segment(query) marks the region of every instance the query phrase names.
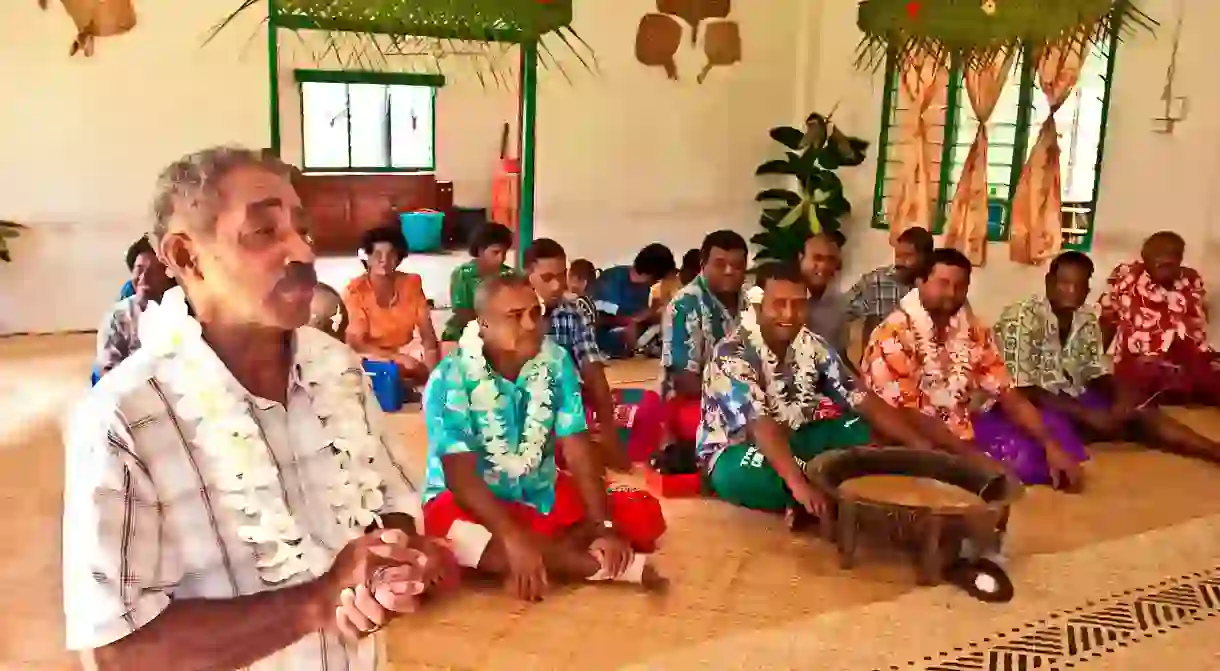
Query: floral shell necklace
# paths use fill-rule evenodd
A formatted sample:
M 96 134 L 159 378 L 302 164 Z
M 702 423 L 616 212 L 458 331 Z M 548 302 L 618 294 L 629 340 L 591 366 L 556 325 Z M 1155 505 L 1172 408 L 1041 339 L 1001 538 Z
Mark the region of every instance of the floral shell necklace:
M 205 457 L 204 464 L 221 495 L 220 502 L 238 514 L 241 523 L 236 531 L 242 540 L 254 546 L 260 578 L 269 584 L 282 583 L 302 574 L 321 576 L 328 568 L 333 556 L 299 524 L 288 508 L 280 486 L 278 469 L 254 416 L 246 393 L 202 337 L 202 327 L 189 313 L 185 295 L 180 287 L 167 291 L 160 303 L 152 303 L 140 318 L 139 335 L 143 347 L 156 357 L 157 376 L 175 396 L 174 411 L 183 422 L 194 424 L 193 444 Z M 351 355 L 342 344 L 313 329 L 305 328 L 295 331 L 302 378 L 310 390 L 312 407 L 319 417 L 332 454 L 333 465 L 325 496 L 337 522 L 350 540 L 379 519 L 378 512 L 384 505 L 383 484 L 374 465 L 379 458 L 381 443 L 371 432 L 364 409 L 365 379 L 351 369 Z
M 920 386 L 933 406 L 948 411 L 957 408 L 966 400 L 971 366 L 971 344 L 968 334 L 968 325 L 961 310 L 951 318 L 947 327 L 945 341 L 950 366 L 945 367 L 941 352 L 936 345 L 935 326 L 930 315 L 923 306 L 917 289 L 907 293 L 900 302 L 900 309 L 910 318 L 920 355 L 922 368 Z

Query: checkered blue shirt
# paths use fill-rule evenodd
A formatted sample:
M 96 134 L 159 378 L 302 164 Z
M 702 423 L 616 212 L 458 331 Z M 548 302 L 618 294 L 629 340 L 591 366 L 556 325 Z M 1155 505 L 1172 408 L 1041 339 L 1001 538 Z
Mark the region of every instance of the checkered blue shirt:
M 589 363 L 604 363 L 608 360 L 601 352 L 596 342 L 593 326 L 584 315 L 574 300 L 564 299 L 550 310 L 547 316 L 550 322 L 548 335 L 570 355 L 579 370 Z

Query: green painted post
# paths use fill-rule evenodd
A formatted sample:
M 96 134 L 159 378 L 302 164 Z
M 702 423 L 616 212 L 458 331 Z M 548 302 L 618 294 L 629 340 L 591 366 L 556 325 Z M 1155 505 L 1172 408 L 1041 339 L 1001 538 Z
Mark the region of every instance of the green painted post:
M 281 156 L 280 98 L 279 93 L 279 72 L 277 0 L 268 0 L 267 36 L 268 42 L 269 92 L 268 94 L 270 131 L 269 148 L 275 156 Z
M 534 237 L 536 145 L 537 84 L 538 76 L 538 45 L 535 39 L 520 43 L 519 127 L 520 147 L 520 195 L 517 242 L 518 250 L 517 268 L 524 269 L 524 255 Z

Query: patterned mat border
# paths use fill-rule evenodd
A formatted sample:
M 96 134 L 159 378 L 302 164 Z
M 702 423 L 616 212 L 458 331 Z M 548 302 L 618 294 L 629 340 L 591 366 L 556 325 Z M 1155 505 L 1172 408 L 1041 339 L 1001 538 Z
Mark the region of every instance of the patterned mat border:
M 887 667 L 878 667 L 872 671 L 1024 671 L 1029 670 L 1066 671 L 1124 648 L 1220 615 L 1220 564 L 1211 569 L 1182 575 L 1139 588 L 1116 592 L 1074 608 L 1057 610 L 1044 617 L 1006 631 L 1000 631 L 960 647 Z

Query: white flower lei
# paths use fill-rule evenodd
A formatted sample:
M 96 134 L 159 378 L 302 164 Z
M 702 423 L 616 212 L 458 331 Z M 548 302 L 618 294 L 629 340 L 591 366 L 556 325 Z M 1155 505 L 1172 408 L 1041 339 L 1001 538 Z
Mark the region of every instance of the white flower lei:
M 507 427 L 502 415 L 504 403 L 484 354 L 484 345 L 477 320 L 472 320 L 466 326 L 458 342 L 461 360 L 466 376 L 476 383 L 470 395 L 470 410 L 484 421 L 482 436 L 488 458 L 497 469 L 512 478 L 517 479 L 537 468 L 543 459 L 544 450 L 551 433 L 554 402 L 550 369 L 541 354 L 527 363 L 521 373 L 525 376 L 528 401 L 522 435 L 517 449 L 513 450 L 507 438 Z
M 951 363 L 947 371 L 944 366 L 935 341 L 935 327 L 930 316 L 920 301 L 918 290 L 911 290 L 900 302 L 900 309 L 910 317 L 922 365 L 920 386 L 932 405 L 942 410 L 953 410 L 963 403 L 969 386 L 972 344 L 968 336 L 968 326 L 964 309 L 952 316 L 946 331 L 945 345 Z
M 788 400 L 787 386 L 779 372 L 779 361 L 763 338 L 754 306 L 762 302 L 763 289 L 756 286 L 747 291 L 748 302 L 741 314 L 740 325 L 747 333 L 750 343 L 759 354 L 763 368 L 763 376 L 766 387 L 766 399 L 776 413 L 778 420 L 793 430 L 800 428 L 806 421 L 806 409 L 813 407 L 816 392 L 810 385 L 812 374 L 803 369 L 805 364 L 817 360 L 816 345 L 805 329 L 801 331 L 791 345 L 793 356 L 794 379 L 796 390 L 795 399 Z
M 143 348 L 158 357 L 157 374 L 178 398 L 173 409 L 182 420 L 197 423 L 192 443 L 206 456 L 206 464 L 222 494 L 221 501 L 247 519 L 237 530 L 241 539 L 258 547 L 257 567 L 263 581 L 277 584 L 305 572 L 319 577 L 330 567 L 331 555 L 297 523 L 284 501 L 277 469 L 242 388 L 203 339 L 200 324 L 189 315 L 184 293 L 177 287 L 166 293 L 159 304 L 150 304 L 140 318 L 139 335 Z M 312 392 L 312 405 L 322 422 L 334 456 L 333 478 L 327 485 L 327 498 L 339 524 L 352 538 L 373 523 L 384 503 L 383 484 L 374 466 L 381 443 L 371 433 L 363 405 L 364 376 L 351 371 L 351 358 L 339 343 L 312 329 L 297 330 L 298 351 L 307 353 L 301 362 L 302 378 Z

